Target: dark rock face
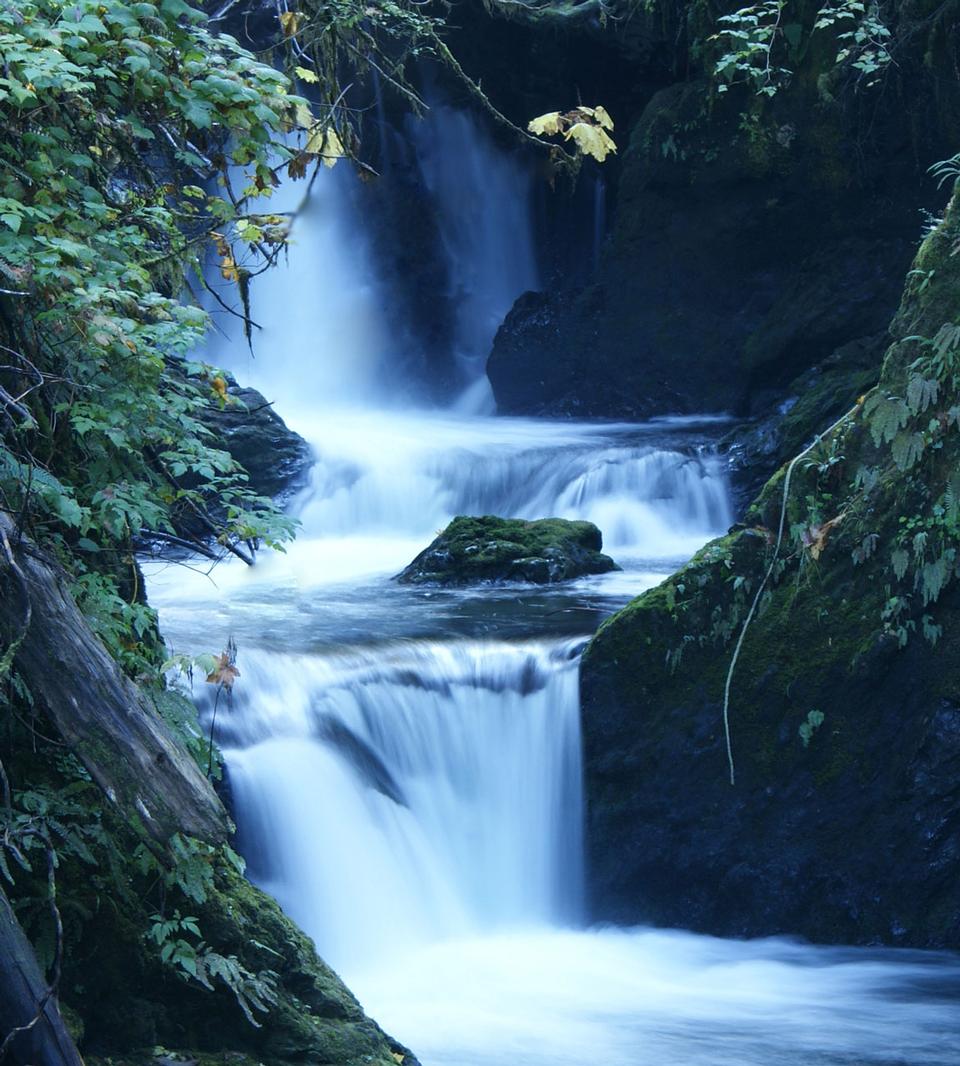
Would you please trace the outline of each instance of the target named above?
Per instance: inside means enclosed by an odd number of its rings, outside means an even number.
[[[786,389],[787,397],[771,414],[736,429],[722,441],[720,447],[728,455],[732,485],[739,500],[745,505],[757,495],[773,472],[813,441],[815,436],[824,432],[856,404],[858,399],[875,385],[879,377],[884,349],[889,338],[886,331],[874,336],[861,338],[837,349],[831,356],[796,379]]]
[[[923,440],[922,461],[904,459],[888,435],[885,441],[870,400],[895,403],[923,371],[924,339],[960,316],[960,265],[952,255],[960,228],[960,203],[954,199],[944,220],[922,245],[908,278],[876,391],[852,408],[827,437],[769,480],[739,526],[707,546],[679,573],[638,598],[602,626],[584,654],[581,679],[590,881],[594,919],[674,925],[731,937],[791,932],[819,941],[959,948],[960,938],[960,584],[956,527],[960,432],[939,414],[957,402],[958,378],[940,376],[936,406],[905,405],[898,426]],[[723,717],[728,677],[730,735],[736,782],[731,782]],[[829,396],[812,385],[811,408]],[[782,552],[774,555],[781,521],[785,532]]]
[[[960,870],[960,694],[957,670],[960,641],[935,651],[918,641],[901,654],[890,637],[850,661],[848,648],[829,659],[825,639],[810,646],[790,618],[753,636],[762,643],[738,669],[731,723],[738,784],[729,786],[722,725],[722,690],[730,649],[718,661],[691,655],[682,685],[664,668],[655,615],[639,612],[600,635],[583,662],[583,705],[593,919],[625,923],[650,922],[735,937],[792,932],[823,942],[908,944],[923,947],[960,947],[960,905],[955,888]],[[824,715],[805,748],[800,730],[815,709]],[[948,663],[951,676],[946,686],[926,682]],[[955,632],[960,620],[955,602],[949,622]],[[816,666],[804,659],[815,652]]]
[[[288,427],[261,393],[251,388],[241,387],[230,377],[227,389],[228,402],[221,408],[211,404],[203,414],[203,420],[215,433],[221,446],[248,472],[251,486],[261,495],[272,497],[287,497],[303,485],[313,460],[312,451],[306,441]]]
[[[497,335],[487,368],[499,407],[504,412],[640,417],[655,413],[729,410],[738,414],[760,414],[784,396],[788,383],[851,338],[882,332],[896,309],[902,278],[919,238],[917,177],[878,162],[869,178],[850,175],[843,161],[851,131],[835,114],[799,93],[775,101],[770,113],[752,123],[728,100],[710,107],[708,85],[694,82],[668,87],[655,95],[632,130],[619,179],[613,227],[593,283],[575,290],[561,288],[520,298]]]
[[[590,522],[551,518],[534,521],[485,517],[456,517],[441,534],[396,577],[399,582],[410,584],[462,585],[493,581],[519,581],[544,584],[618,569],[616,563],[601,551],[603,539],[598,528]]]

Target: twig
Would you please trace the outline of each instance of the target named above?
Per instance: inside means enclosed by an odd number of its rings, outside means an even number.
[[[782,543],[790,485],[793,471],[798,461],[808,454],[814,447],[838,428],[843,421],[858,410],[859,404],[839,418],[825,433],[820,435],[805,449],[790,461],[785,478],[782,504],[777,539],[770,563],[759,586],[738,638],[727,674],[724,692],[723,721],[731,787],[735,784],[735,772],[729,718],[729,702],[732,680],[740,652],[748,629],[754,616],[764,589],[774,570]]]
[[[222,556],[218,555],[206,546],[199,542],[194,542],[165,532],[146,529],[141,529],[141,536],[147,539],[158,539],[184,548],[217,562],[221,560]]]

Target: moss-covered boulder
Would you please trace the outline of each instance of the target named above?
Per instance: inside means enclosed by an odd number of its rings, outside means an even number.
[[[454,519],[439,536],[396,577],[399,582],[407,584],[467,585],[481,582],[516,581],[545,584],[619,569],[613,559],[602,553],[602,534],[591,522],[552,518],[530,521],[489,516],[477,517],[460,516]]]
[[[877,386],[811,448],[799,454],[767,484],[740,527],[704,548],[680,573],[636,600],[602,626],[584,654],[581,677],[592,906],[595,919],[680,925],[722,935],[797,933],[817,940],[960,947],[960,602],[960,263],[953,253],[960,238],[957,202],[924,243],[911,271]]]

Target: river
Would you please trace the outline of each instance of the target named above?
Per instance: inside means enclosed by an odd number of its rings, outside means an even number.
[[[502,208],[449,231],[450,257],[471,262],[458,275],[467,292],[459,351],[465,394],[442,410],[426,406],[391,380],[388,334],[379,310],[389,293],[355,231],[356,207],[338,178],[320,181],[288,264],[254,290],[254,317],[262,326],[256,362],[239,355],[235,331],[214,343],[213,355],[263,390],[315,450],[310,483],[291,504],[302,532],[286,555],[264,555],[253,571],[232,560],[207,573],[201,565],[148,565],[149,592],[169,643],[179,653],[217,652],[234,637],[241,676],[218,724],[247,872],[304,928],[375,1019],[432,1066],[826,1066],[845,1064],[944,1066],[960,1062],[960,966],[953,955],[813,946],[782,938],[738,943],[674,930],[591,928],[583,843],[578,676],[579,652],[602,619],[675,568],[734,519],[724,464],[714,450],[722,419],[664,419],[638,426],[495,417],[477,365],[497,323],[531,278],[534,258],[511,197],[522,204],[524,176],[454,114],[440,115],[438,137],[459,138],[460,153],[423,161],[442,215],[487,180]],[[550,588],[505,585],[458,590],[398,586],[391,579],[455,514],[585,518],[597,523],[622,571]],[[452,176],[442,169],[475,151],[484,165]],[[211,701],[195,691],[207,717]]]

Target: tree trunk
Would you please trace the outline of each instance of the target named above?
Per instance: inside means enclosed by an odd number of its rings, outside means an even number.
[[[214,843],[226,840],[229,832],[226,814],[212,787],[188,752],[176,742],[144,693],[125,676],[88,625],[65,586],[64,575],[43,559],[27,541],[17,547],[11,520],[0,513],[0,537],[11,546],[10,556],[0,551],[0,630],[11,642],[19,638],[25,621],[28,625],[16,653],[15,666],[68,746],[79,758],[110,801],[120,806],[129,817],[138,817],[152,837],[163,843],[179,831]]]
[[[83,1061],[60,1015],[55,996],[50,996],[41,1009],[48,987],[31,947],[17,921],[4,891],[0,886],[0,1049],[15,1028],[30,1027],[12,1037],[1,1060],[5,1066],[83,1066]]]

